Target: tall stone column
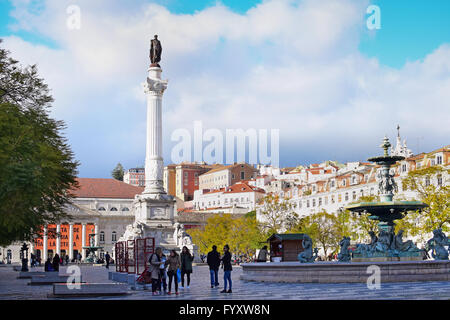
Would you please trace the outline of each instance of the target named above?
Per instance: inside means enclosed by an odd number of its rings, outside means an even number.
[[[94,242],[96,247],[98,247],[99,243],[99,235],[98,224],[95,224],[94,227],[95,238],[95,242]]]
[[[85,255],[85,250],[82,248],[87,244],[85,243],[86,237],[86,225],[84,222],[82,225],[82,234],[81,245],[82,249],[81,247],[82,260],[84,260],[86,258]]]
[[[61,255],[61,234],[60,236],[61,229],[61,225],[59,224],[57,224],[56,229],[56,253],[59,255]]]
[[[47,226],[44,226],[43,237],[43,250],[42,257],[44,264],[47,260],[48,256],[48,238],[47,233],[48,231]]]
[[[163,168],[162,145],[162,100],[163,94],[167,86],[167,80],[161,80],[161,76],[162,68],[155,66],[151,66],[148,70],[148,75],[147,80],[144,84],[144,91],[147,96],[147,130],[146,149],[145,172],[145,189],[143,194],[154,195],[166,194],[163,184]]]
[[[73,253],[73,223],[69,223],[69,259],[72,260],[74,258]]]

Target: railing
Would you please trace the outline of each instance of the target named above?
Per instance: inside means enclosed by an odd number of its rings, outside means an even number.
[[[115,245],[116,269],[117,272],[122,272],[132,274],[140,274],[147,268],[148,262],[150,256],[154,251],[155,247],[155,243],[154,238],[146,238],[142,239],[138,239],[117,242]]]

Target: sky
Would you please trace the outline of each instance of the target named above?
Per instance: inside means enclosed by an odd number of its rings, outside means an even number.
[[[162,44],[162,77],[169,80],[163,99],[163,154],[166,164],[171,163],[171,152],[178,143],[170,138],[175,129],[185,129],[193,135],[194,121],[201,121],[204,129],[217,129],[225,134],[225,129],[279,130],[279,157],[281,166],[305,165],[327,160],[348,161],[363,161],[382,152],[379,145],[386,134],[394,145],[397,124],[412,153],[428,152],[449,144],[450,76],[450,1],[446,0],[277,0],[255,1],[95,0],[46,0],[0,0],[0,37],[12,56],[24,65],[37,64],[39,73],[49,85],[54,99],[51,116],[67,123],[65,134],[79,163],[79,177],[107,178],[118,161],[126,168],[144,165],[145,156],[146,98],[141,86],[147,76],[149,41],[156,33]],[[373,13],[366,10],[371,4],[380,8],[380,28],[369,30],[366,23]],[[74,6],[79,12],[79,28],[74,28]]]

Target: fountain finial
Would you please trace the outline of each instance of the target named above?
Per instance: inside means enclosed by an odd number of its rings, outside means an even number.
[[[387,157],[389,156],[388,151],[389,147],[391,147],[391,145],[388,138],[387,137],[386,135],[383,140],[383,144],[379,145],[384,149],[384,156]]]

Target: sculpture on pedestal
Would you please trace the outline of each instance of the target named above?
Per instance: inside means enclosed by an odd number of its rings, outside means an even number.
[[[443,233],[441,228],[433,230],[433,238],[427,241],[426,251],[432,250],[432,257],[436,260],[448,260],[449,258],[450,243],[447,236]],[[449,246],[449,249],[446,249],[445,246]]]
[[[305,235],[302,244],[302,245],[304,249],[305,250],[298,254],[298,260],[302,263],[311,263],[315,261],[315,260],[318,256],[318,249],[314,247],[314,256],[313,253],[313,246],[312,248],[313,243],[311,238],[307,235]]]
[[[344,236],[340,243],[341,248],[337,258],[338,258],[338,261],[343,262],[349,262],[351,259],[350,250],[349,252],[350,241],[350,237],[346,237]]]

